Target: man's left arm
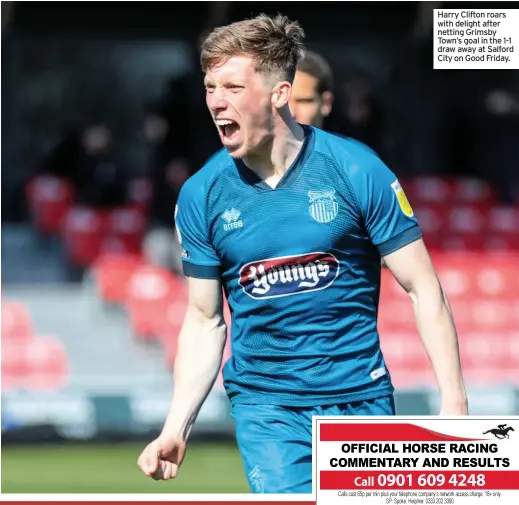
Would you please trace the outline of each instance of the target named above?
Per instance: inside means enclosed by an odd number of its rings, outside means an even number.
[[[379,158],[366,152],[349,171],[349,176],[363,216],[365,228],[371,242],[376,248],[385,264],[408,293],[413,303],[418,329],[435,372],[442,398],[442,414],[467,414],[467,400],[461,368],[457,335],[450,307],[423,241],[419,224],[403,189],[395,175]]]
[[[383,259],[399,283],[408,294],[412,302],[418,329],[427,353],[432,364],[441,394],[441,415],[468,415],[467,399],[461,365],[457,334],[452,314],[446,294],[443,290],[423,240],[419,239],[387,255]]]

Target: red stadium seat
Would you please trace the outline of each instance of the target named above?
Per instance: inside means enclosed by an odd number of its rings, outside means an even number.
[[[2,341],[11,340],[19,341],[21,340],[25,341],[31,339],[34,334],[33,324],[29,313],[26,307],[21,302],[3,301],[1,310],[2,318]]]
[[[462,252],[479,251],[483,250],[485,242],[485,237],[482,233],[476,234],[461,234],[450,232],[440,235],[440,250],[447,252]]]
[[[26,379],[27,388],[33,390],[56,390],[67,386],[69,377],[68,357],[64,345],[57,337],[51,336],[39,336],[30,342],[26,350],[27,370],[28,368]]]
[[[489,209],[486,222],[485,224],[487,231],[492,232],[514,235],[519,235],[519,209],[511,206],[494,206]]]
[[[142,240],[145,232],[147,224],[145,214],[140,211],[130,207],[123,207],[110,210],[107,214],[107,235],[103,243],[103,250],[116,250],[123,252],[136,254],[140,253]]]
[[[443,265],[437,263],[436,266],[437,274],[448,297],[453,299],[460,298],[469,298],[474,296],[474,278],[473,274],[469,269],[455,265]]]
[[[476,273],[475,280],[476,291],[479,296],[490,298],[503,299],[510,297],[519,297],[519,270],[516,265],[501,265],[487,264],[480,267]]]
[[[99,209],[84,207],[73,207],[68,213],[64,223],[63,238],[66,250],[67,258],[73,265],[84,268],[90,266],[99,255],[102,250],[102,245],[106,235],[106,230],[107,226],[105,213]]]
[[[472,300],[478,298],[499,298],[506,299],[511,297],[518,296],[519,285],[517,263],[519,259],[519,255],[477,254],[467,252],[462,254],[452,254],[434,255],[433,261],[439,277],[445,290],[450,298],[462,298]]]
[[[412,205],[417,205],[422,203],[443,202],[447,202],[452,194],[453,188],[452,182],[445,178],[434,176],[419,176],[405,181],[404,189],[409,198]]]
[[[464,333],[459,336],[462,365],[467,382],[474,386],[482,386],[487,387],[517,381],[517,370],[519,370],[519,330],[515,331],[505,332],[497,331]]]
[[[133,274],[128,285],[128,292],[125,302],[125,306],[129,314],[131,327],[136,336],[145,339],[157,338],[160,334],[164,327],[164,322],[171,302],[181,296],[183,292],[183,280],[177,277],[170,272],[161,268],[152,266],[144,266],[137,269]]]
[[[458,203],[465,203],[488,204],[493,203],[495,199],[495,192],[489,183],[480,179],[472,178],[457,178],[452,185],[452,199]]]
[[[100,297],[104,302],[111,303],[123,303],[127,296],[128,284],[133,273],[138,268],[144,264],[143,260],[140,256],[131,254],[103,253],[95,261],[93,265],[93,274]]]
[[[64,179],[52,176],[36,176],[30,180],[26,187],[26,194],[31,214],[32,219],[39,231],[45,233],[59,233],[67,213],[73,202],[74,196],[74,191],[72,185]]]
[[[449,207],[448,216],[447,229],[451,232],[462,234],[477,234],[484,230],[486,212],[488,212],[488,209],[474,205],[457,205]]]
[[[484,250],[493,251],[516,249],[519,243],[519,232],[513,232],[513,213],[501,214],[503,219],[497,216],[497,211],[485,204],[477,203],[461,205],[450,205],[434,203],[415,205],[414,211],[424,235],[424,241],[430,250],[442,250],[447,252],[466,251],[480,251]],[[505,224],[495,225],[493,229],[489,224],[490,220]]]
[[[412,333],[403,331],[396,332],[387,332],[381,333],[381,346],[389,372],[396,387],[402,387],[406,388],[426,385],[430,385],[434,380],[433,370],[420,338],[417,332]]]
[[[378,326],[380,332],[402,330],[416,332],[416,322],[414,313],[412,303],[409,297],[398,299],[394,299],[383,297],[381,300],[379,305]]]
[[[65,349],[61,341],[53,336],[37,336],[29,341],[15,342],[2,342],[2,390],[18,389],[37,390],[53,390],[62,388],[67,385],[69,376],[68,359]]]
[[[461,300],[452,300],[451,305],[459,333],[479,331],[510,331],[519,327],[519,298],[514,299],[513,298],[505,300],[485,299]]]
[[[425,236],[427,234],[435,235],[441,232],[445,227],[445,223],[447,216],[448,209],[443,206],[421,204],[413,206],[414,213],[421,229]]]
[[[519,208],[515,208],[511,206],[493,206],[486,215],[485,230],[485,249],[494,250],[501,250],[508,251],[519,250]]]
[[[26,359],[26,347],[29,345],[27,341],[12,341],[2,338],[1,349],[2,349],[1,360],[1,379],[2,391],[25,388],[26,383],[26,379],[28,372],[28,363]]]
[[[403,186],[412,204],[431,203],[442,203],[448,206],[455,204],[492,204],[495,200],[495,193],[492,187],[486,182],[482,180],[474,178],[459,178],[435,176],[419,176],[409,179],[403,181]]]

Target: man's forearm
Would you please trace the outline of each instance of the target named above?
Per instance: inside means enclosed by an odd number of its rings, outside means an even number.
[[[465,401],[466,395],[460,360],[458,340],[454,322],[447,298],[439,285],[433,290],[424,288],[423,292],[410,293],[414,308],[418,329],[428,355],[432,364],[443,400],[452,402]]]
[[[219,318],[208,320],[202,320],[196,314],[192,315],[188,314],[180,333],[176,359],[174,365],[173,380],[173,395],[170,410],[163,429],[163,434],[186,440],[200,408],[208,395],[215,381],[221,365],[226,336],[226,327],[223,319]]]

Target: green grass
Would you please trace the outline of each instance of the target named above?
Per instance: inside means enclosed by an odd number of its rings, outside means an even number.
[[[118,444],[15,446],[3,446],[1,455],[2,473],[2,493],[249,493],[239,453],[236,445],[229,443],[191,443],[188,448],[184,462],[176,479],[172,481],[155,481],[141,473],[136,464],[137,458],[145,444],[128,443]]]

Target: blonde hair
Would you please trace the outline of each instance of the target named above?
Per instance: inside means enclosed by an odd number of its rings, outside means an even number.
[[[219,27],[209,34],[202,45],[201,54],[201,63],[202,71],[205,72],[210,68],[223,63],[228,59],[234,56],[247,56],[256,61],[256,71],[267,75],[280,74],[283,79],[293,82],[298,62],[303,58],[305,51],[303,40],[305,36],[303,29],[297,21],[290,21],[286,16],[279,14],[275,17],[271,17],[265,14],[261,14],[254,18],[236,22],[226,26]]]

